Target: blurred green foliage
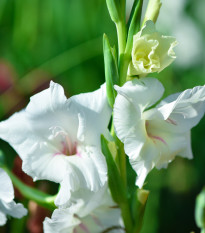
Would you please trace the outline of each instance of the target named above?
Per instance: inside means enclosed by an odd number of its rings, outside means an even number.
[[[63,85],[68,95],[94,90],[104,82],[104,67],[102,45],[102,36],[105,32],[109,37],[111,46],[116,45],[116,38],[115,27],[108,15],[105,0],[32,0],[17,0],[13,1],[1,0],[0,7],[0,118],[4,119],[14,112],[26,106],[31,95],[47,87],[51,79]],[[194,220],[194,208],[196,196],[205,184],[205,149],[204,145],[205,119],[203,119],[199,125],[192,130],[192,143],[194,159],[190,161],[179,158],[172,162],[166,170],[154,170],[149,174],[145,188],[150,190],[142,233],[176,233],[199,232]],[[159,77],[166,88],[165,96],[169,94],[199,85],[204,85],[205,79],[204,52],[200,62],[196,65],[185,68],[173,65],[163,71],[158,75],[151,75]],[[185,1],[186,6],[183,13],[189,16],[195,22],[202,33],[203,44],[205,42],[205,24],[204,15],[199,14],[205,6],[204,0],[192,1]],[[0,232],[25,232],[25,220],[18,221],[11,219],[6,227],[1,228]],[[0,147],[6,155],[6,161],[11,168],[16,154],[8,144],[1,141]],[[52,189],[56,190],[56,186]]]

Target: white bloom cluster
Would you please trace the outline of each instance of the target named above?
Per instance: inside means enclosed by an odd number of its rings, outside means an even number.
[[[35,179],[46,179],[60,183],[61,187],[55,201],[57,208],[50,219],[46,218],[44,222],[44,231],[48,233],[57,232],[78,233],[87,232],[98,233],[108,230],[114,233],[124,232],[120,210],[113,201],[108,191],[107,165],[101,151],[100,135],[105,134],[109,139],[108,126],[111,115],[111,110],[107,102],[105,85],[95,92],[77,95],[67,99],[61,86],[51,82],[50,87],[32,97],[30,102],[25,110],[15,114],[7,120],[0,123],[0,136],[14,147],[23,160],[23,170]],[[143,78],[129,81],[121,87],[114,86],[118,93],[113,110],[115,131],[118,137],[124,144],[125,152],[129,157],[130,162],[137,175],[136,185],[141,188],[148,173],[154,167],[160,168],[165,167],[178,155],[188,158],[192,158],[190,139],[190,129],[198,123],[204,114],[205,108],[205,86],[199,86],[170,96],[161,101],[156,107],[151,108],[163,95],[164,89],[161,83],[155,78]],[[5,190],[0,192],[1,206],[4,214],[9,214],[19,218],[27,213],[19,203],[17,215],[15,204],[12,200],[14,195],[4,195],[7,191],[12,193],[11,183],[6,174],[1,170],[0,182],[5,182]],[[5,223],[5,218],[1,217],[1,224]]]

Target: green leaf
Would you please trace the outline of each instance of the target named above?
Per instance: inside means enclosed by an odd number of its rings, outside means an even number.
[[[105,75],[106,84],[107,94],[107,98],[110,106],[113,107],[116,95],[116,91],[114,90],[114,86],[115,84],[119,84],[119,78],[117,65],[116,54],[116,50],[113,48],[111,48],[108,38],[104,33],[103,40],[103,45],[104,57]]]
[[[128,22],[129,27],[127,43],[126,50],[127,53],[130,53],[132,48],[133,40],[133,36],[140,30],[141,20],[141,16],[142,10],[143,0],[135,0],[131,13],[130,18]]]
[[[127,199],[126,194],[126,190],[121,178],[119,171],[117,167],[110,151],[108,147],[108,142],[104,137],[102,134],[101,139],[101,143],[102,151],[106,159],[108,170],[108,182],[111,193],[112,196],[115,202],[120,205],[123,203],[125,203]]]
[[[197,226],[203,230],[205,230],[205,187],[204,187],[200,194],[197,196],[196,201],[195,214],[195,218]]]
[[[134,225],[134,231],[132,232],[136,233],[140,232],[140,231],[142,227],[144,214],[147,201],[149,193],[149,191],[147,190],[139,189],[138,188],[133,196],[132,201],[132,213]]]

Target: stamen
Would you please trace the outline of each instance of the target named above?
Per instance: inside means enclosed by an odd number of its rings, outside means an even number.
[[[70,135],[61,128],[63,127],[57,126],[53,127],[51,127],[50,130],[52,130],[52,139],[57,139],[61,144],[60,152],[55,153],[55,155],[61,154],[68,155],[73,155],[77,153],[77,144],[76,142],[72,142],[71,137],[68,136]]]

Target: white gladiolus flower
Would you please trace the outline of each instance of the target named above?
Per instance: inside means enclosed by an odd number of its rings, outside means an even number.
[[[104,84],[100,89],[90,93],[86,93],[74,96],[68,99],[65,97],[63,87],[51,81],[49,88],[31,97],[30,102],[26,108],[20,112],[16,113],[7,120],[0,123],[0,137],[10,143],[17,152],[23,161],[23,170],[28,174],[34,178],[34,180],[41,179],[45,179],[57,182],[63,182],[64,176],[68,175],[67,184],[69,188],[67,193],[69,197],[69,190],[75,190],[84,187],[96,191],[99,187],[103,186],[107,179],[107,169],[105,160],[100,148],[100,134],[108,134],[107,126],[109,122],[111,114],[111,110],[107,103],[106,94],[106,88]]]
[[[9,177],[6,172],[2,169],[0,168],[0,211],[0,226],[4,225],[5,224],[7,220],[6,216],[8,215],[13,217],[16,218],[21,218],[26,215],[27,215],[27,211],[23,206],[23,205],[19,203],[17,204],[13,201],[14,197],[14,191],[12,183]]]
[[[64,233],[62,232],[70,233],[96,233],[109,232],[105,230],[107,230],[111,233],[123,233],[124,230],[121,218],[121,213],[120,209],[116,207],[106,190],[107,188],[100,190],[100,193],[90,194],[94,197],[89,202],[85,202],[81,199],[77,200],[79,201],[68,208],[64,208],[56,209],[53,213],[51,219],[46,218],[44,222],[44,233]]]
[[[172,63],[176,57],[173,49],[177,44],[176,38],[169,36],[164,36],[157,32],[154,23],[150,20],[148,20],[143,27],[140,32],[139,32],[133,37],[132,60],[129,65],[128,70],[128,75],[131,76],[137,75],[144,76],[149,73],[158,72],[158,73]]]
[[[169,162],[171,162],[175,157],[177,155],[191,159],[192,158],[192,154],[190,138],[190,129],[198,124],[198,123],[204,114],[205,108],[205,86],[198,86],[173,95],[166,98],[158,104],[155,108],[148,109],[153,105],[163,96],[164,89],[161,83],[156,78],[143,78],[127,82],[123,87],[115,87],[118,93],[115,103],[114,110],[114,124],[117,136],[124,143],[125,151],[129,157],[131,165],[138,175],[136,183],[141,188],[145,179],[150,170],[155,167],[159,169],[163,167],[166,168]]]

